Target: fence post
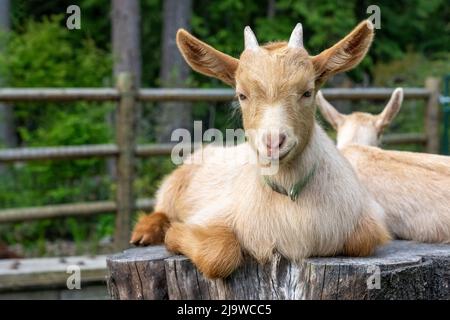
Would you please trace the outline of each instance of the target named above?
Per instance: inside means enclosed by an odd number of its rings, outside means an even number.
[[[439,97],[440,93],[440,79],[433,77],[428,77],[425,82],[425,88],[430,91],[430,95],[427,102],[425,114],[425,131],[427,138],[426,148],[426,152],[438,154],[440,150],[440,136],[439,132],[440,118]]]
[[[114,243],[116,250],[121,250],[127,247],[129,240],[131,225],[131,216],[135,206],[135,201],[133,189],[133,183],[135,164],[135,143],[136,121],[135,109],[136,105],[136,89],[131,74],[127,73],[118,74],[117,87],[120,93],[120,100],[117,107],[116,118],[116,141],[119,152],[117,160],[117,183],[116,200],[117,206]]]

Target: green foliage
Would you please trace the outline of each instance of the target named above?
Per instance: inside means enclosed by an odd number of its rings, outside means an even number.
[[[160,51],[162,32],[162,1],[158,0],[141,0],[141,50],[143,59],[142,64],[143,71],[142,74],[142,84],[146,87],[152,87],[157,85],[159,81],[159,74],[160,64],[157,62],[161,60],[161,49]]]
[[[1,73],[6,75],[8,85],[15,87],[79,87],[102,86],[105,80],[109,80],[111,73],[111,61],[109,54],[97,48],[93,40],[88,38],[79,41],[71,32],[62,26],[62,16],[56,16],[49,19],[45,18],[40,22],[28,21],[21,31],[10,34],[8,44],[0,58]],[[109,198],[109,181],[105,177],[105,162],[100,160],[88,159],[87,160],[34,162],[18,166],[11,166],[7,172],[8,177],[0,179],[0,207],[29,206],[101,199]],[[111,141],[111,133],[104,118],[114,107],[110,104],[78,103],[19,103],[14,106],[16,124],[21,146],[42,146],[75,145],[106,143]],[[72,218],[60,221],[43,221],[31,224],[34,228],[18,226],[16,230],[22,230],[13,235],[14,240],[27,243],[26,239],[37,239],[41,242],[49,238],[61,236],[68,236],[78,240],[85,237],[86,232],[82,224],[78,225]]]
[[[450,73],[450,54],[449,52],[434,54],[432,58],[428,57],[421,53],[413,52],[409,51],[404,54],[402,60],[394,60],[386,63],[380,62],[373,69],[374,86],[398,86],[402,85],[409,86],[423,87],[426,77],[432,76],[441,78]]]
[[[162,157],[154,157],[139,161],[137,168],[138,174],[134,182],[134,187],[137,192],[137,196],[141,198],[149,197],[149,195],[153,195],[159,186],[162,180],[168,172],[172,171],[175,167],[170,158],[166,156]]]

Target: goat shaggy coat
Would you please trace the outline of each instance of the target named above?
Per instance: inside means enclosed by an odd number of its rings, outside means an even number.
[[[359,181],[351,166],[315,121],[315,95],[321,85],[329,76],[352,68],[358,64],[366,54],[373,37],[373,26],[366,20],[358,25],[349,35],[332,47],[315,56],[310,56],[303,47],[301,24],[295,28],[288,43],[279,41],[260,47],[250,27],[245,29],[245,49],[240,58],[236,59],[218,51],[181,29],[177,35],[177,44],[188,64],[198,72],[218,78],[236,88],[243,116],[244,130],[250,132],[248,142],[234,147],[206,147],[167,177],[157,193],[156,213],[140,217],[130,242],[143,245],[155,243],[164,238],[167,249],[187,255],[207,277],[225,277],[240,265],[243,252],[247,252],[261,262],[268,261],[276,250],[292,261],[312,256],[327,256],[339,254],[358,256],[370,255],[377,246],[390,239],[384,221],[384,212]],[[314,173],[296,201],[274,191],[264,182],[261,164],[248,161],[261,154],[271,161],[279,161],[278,171],[269,178],[286,189],[305,177],[315,168]],[[275,133],[278,140],[275,147],[270,139]],[[274,159],[273,148],[281,155]],[[201,156],[201,164],[191,160]]]

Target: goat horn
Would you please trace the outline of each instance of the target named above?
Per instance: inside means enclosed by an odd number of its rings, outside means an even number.
[[[295,27],[291,34],[288,45],[289,48],[303,48],[303,33],[302,24],[300,23],[298,23]]]
[[[255,35],[249,26],[246,26],[244,29],[244,37],[245,49],[250,49],[255,50],[260,47],[259,46],[258,42]]]

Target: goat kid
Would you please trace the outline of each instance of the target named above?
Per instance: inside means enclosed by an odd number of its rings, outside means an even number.
[[[190,258],[203,274],[211,278],[226,277],[240,265],[244,251],[262,263],[270,259],[275,251],[293,261],[312,256],[327,256],[341,254],[356,256],[370,255],[377,246],[388,241],[389,235],[384,223],[384,211],[360,183],[350,165],[315,121],[315,94],[329,76],[354,68],[363,59],[373,39],[373,25],[365,20],[337,44],[315,56],[310,56],[304,48],[301,23],[296,26],[288,42],[275,42],[260,46],[250,27],[244,29],[245,48],[239,60],[220,52],[181,29],[177,32],[177,44],[185,60],[195,71],[219,79],[235,88],[241,107],[245,132],[256,132],[248,135],[248,142],[232,147],[207,147],[203,149],[203,163],[185,163],[166,178],[159,189],[154,214],[140,216],[132,234],[131,242],[140,246],[164,242],[169,250],[183,254]],[[278,162],[277,174],[262,175],[262,165],[247,162],[225,161],[221,159],[248,159],[257,153],[267,160]]]
[[[378,115],[374,115],[367,113],[357,112],[347,115],[339,113],[323,96],[321,92],[317,93],[316,101],[323,116],[337,131],[337,145],[341,152],[350,162],[356,171],[359,178],[374,197],[384,208],[388,227],[393,235],[398,238],[426,242],[435,242],[450,243],[450,199],[448,195],[450,188],[450,157],[430,154],[399,151],[383,150],[377,147],[383,130],[388,126],[400,109],[403,99],[403,92],[402,88],[397,88],[393,93],[383,112]]]
[[[342,114],[335,109],[324,97],[321,91],[318,92],[316,99],[317,105],[321,113],[325,119],[337,132],[337,145],[338,149],[342,148],[350,144],[355,144],[373,146],[378,146],[383,132],[389,125],[394,118],[398,113],[402,104],[403,98],[403,88],[396,88],[392,94],[389,101],[382,112],[378,115],[374,115],[364,112],[354,112],[348,115]]]

